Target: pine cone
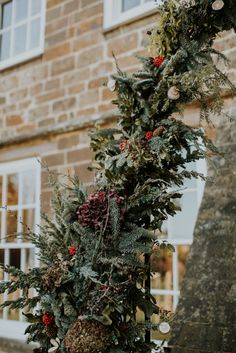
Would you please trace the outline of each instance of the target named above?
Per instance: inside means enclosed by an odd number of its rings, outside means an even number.
[[[84,204],[80,206],[77,212],[79,224],[83,227],[87,227],[95,231],[98,231],[106,225],[107,229],[111,229],[111,221],[109,216],[107,220],[108,212],[108,199],[115,198],[120,211],[120,221],[123,222],[124,212],[122,208],[123,199],[117,193],[113,191],[108,192],[100,191],[101,192],[92,193]]]
[[[44,286],[46,289],[50,289],[56,287],[60,287],[62,280],[62,271],[60,267],[61,266],[54,265],[50,267],[49,267],[45,273],[42,277],[42,281]]]
[[[55,325],[51,326],[47,325],[45,328],[45,332],[48,337],[51,338],[56,338],[57,336],[57,327]]]
[[[153,136],[156,137],[160,135],[162,135],[162,134],[165,130],[166,129],[162,126],[161,126],[157,128],[156,128],[153,133]]]
[[[76,320],[69,329],[64,339],[65,350],[69,353],[101,353],[105,351],[111,344],[111,339],[110,334],[106,326],[97,321],[83,320]]]

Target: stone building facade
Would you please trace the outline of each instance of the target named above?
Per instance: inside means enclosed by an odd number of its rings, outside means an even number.
[[[40,222],[39,203],[45,212],[50,212],[50,200],[53,192],[48,182],[48,173],[43,166],[47,165],[50,170],[64,174],[76,174],[88,187],[93,184],[94,176],[87,168],[91,159],[87,129],[97,122],[108,126],[115,123],[116,112],[111,102],[115,95],[104,84],[115,71],[114,53],[118,59],[120,68],[127,71],[133,71],[139,67],[139,62],[135,55],[148,54],[145,48],[147,41],[146,31],[159,20],[159,13],[156,5],[150,0],[13,0],[0,3],[3,13],[0,33],[7,35],[8,27],[12,42],[8,61],[1,52],[0,70],[0,189],[2,196],[1,221],[0,262],[15,264],[22,268],[32,265],[33,249],[17,237],[7,240],[8,228],[13,234],[19,231],[19,220],[23,219],[34,226]],[[161,284],[163,292],[156,290],[155,294],[168,305],[169,301],[176,306],[182,277],[177,272],[182,273],[192,235],[185,243],[177,239],[176,246],[180,248],[175,259],[170,260],[168,266],[172,267],[167,271],[171,277]],[[230,77],[236,82],[236,48],[235,35],[230,32],[221,36],[216,42],[216,48],[222,50],[232,59]],[[16,326],[17,335],[7,329],[22,319],[21,313],[17,313],[16,317],[5,311],[0,313],[0,336],[10,339],[14,338],[21,339],[24,324]],[[16,38],[20,32],[24,39],[23,24],[28,27],[25,32],[25,41],[37,41],[37,29],[42,34],[38,51],[32,48],[32,56],[25,48],[21,48]],[[184,120],[193,125],[199,126],[198,106],[191,106],[186,111]],[[19,10],[20,21],[22,21],[22,31],[14,23],[17,13],[17,3],[24,7],[27,14]],[[232,99],[226,97],[226,109],[235,109],[235,104]],[[25,51],[14,58],[14,50],[18,49]],[[12,4],[12,15],[4,6]],[[37,21],[39,28],[33,27],[33,21]],[[214,137],[214,130],[210,129],[209,134]],[[170,287],[166,291],[165,284],[169,282]],[[35,163],[36,159],[41,160],[41,168],[39,162]],[[2,46],[2,52],[9,50]],[[7,218],[9,210],[12,218]]]

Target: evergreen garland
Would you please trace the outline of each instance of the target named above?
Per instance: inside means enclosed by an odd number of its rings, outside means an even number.
[[[182,113],[187,104],[198,102],[201,109],[201,118],[209,122],[212,114],[222,114],[223,103],[222,90],[229,89],[233,95],[236,91],[225,73],[217,69],[215,58],[226,61],[225,57],[212,48],[213,41],[219,32],[236,28],[236,0],[168,0],[161,7],[161,20],[157,27],[149,31],[151,57],[140,58],[143,68],[133,74],[122,73],[117,64],[117,74],[112,76],[112,82],[118,98],[114,101],[119,110],[118,127],[114,129],[95,128],[90,131],[92,149],[95,153],[95,159],[91,167],[97,171],[96,191],[88,195],[77,178],[69,179],[68,186],[54,182],[55,198],[53,202],[54,218],[43,215],[44,224],[40,229],[40,236],[30,232],[29,238],[38,249],[41,267],[32,269],[27,273],[9,266],[1,266],[9,275],[9,280],[0,283],[0,293],[12,293],[21,288],[23,294],[18,300],[5,302],[0,306],[24,309],[24,313],[30,323],[26,331],[29,341],[39,342],[40,346],[34,352],[87,353],[145,353],[156,347],[144,336],[147,330],[160,329],[160,325],[169,320],[169,312],[159,310],[158,304],[147,288],[151,254],[164,248],[174,251],[172,244],[158,241],[155,230],[161,230],[163,221],[178,211],[175,200],[182,196],[179,190],[187,178],[204,177],[195,172],[186,170],[186,164],[207,157],[209,151],[215,153],[216,149],[201,128],[193,128],[174,118],[173,113]],[[145,314],[145,322],[136,322],[137,307]],[[159,317],[159,324],[151,324],[150,319],[155,315]],[[31,298],[28,291],[32,288],[37,290],[37,296]]]

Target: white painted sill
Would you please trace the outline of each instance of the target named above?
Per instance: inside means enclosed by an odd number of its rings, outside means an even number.
[[[147,3],[141,6],[138,6],[118,15],[115,13],[113,5],[111,0],[104,0],[104,15],[103,28],[103,32],[106,33],[122,25],[124,25],[135,21],[145,17],[149,15],[154,14],[159,12],[158,5],[157,3],[152,3],[154,2]]]

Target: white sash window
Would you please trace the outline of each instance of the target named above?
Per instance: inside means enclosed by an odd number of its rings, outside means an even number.
[[[28,159],[24,160],[0,164],[0,200],[1,204],[0,211],[0,222],[1,226],[0,239],[0,262],[6,265],[11,265],[21,269],[23,272],[33,267],[38,266],[38,261],[35,255],[35,249],[24,234],[30,229],[37,233],[40,220],[40,183],[41,167],[38,159]],[[24,321],[24,318],[20,310],[11,310],[5,308],[0,311],[0,336],[5,337],[19,339],[23,339],[24,335],[24,331],[27,325]],[[0,297],[0,302],[11,299],[16,300],[19,296],[21,292],[15,293],[8,295],[6,293]],[[8,280],[8,276],[0,271],[0,280]]]
[[[43,53],[44,49],[44,30],[45,24],[46,0],[0,0],[0,70],[33,58]]]
[[[162,0],[158,0],[156,3],[154,0],[104,0],[104,30],[109,30],[121,24],[137,19],[155,11],[158,7]]]

